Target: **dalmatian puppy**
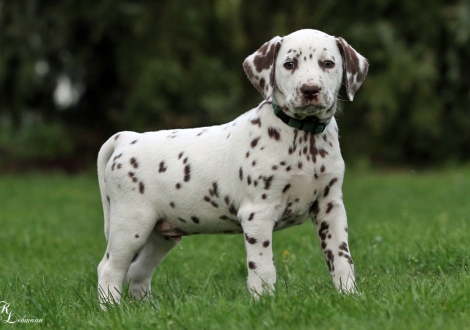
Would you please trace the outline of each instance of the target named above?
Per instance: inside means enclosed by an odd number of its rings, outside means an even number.
[[[272,246],[272,232],[302,223],[310,218],[315,226],[329,271],[337,291],[349,293],[355,291],[354,267],[348,244],[348,225],[341,190],[345,165],[340,152],[337,124],[334,117],[337,106],[338,93],[344,79],[348,97],[351,101],[364,80],[368,70],[368,62],[344,40],[316,30],[305,29],[282,37],[274,37],[244,61],[243,66],[249,79],[265,99],[259,106],[224,125],[200,128],[167,130],[146,133],[124,132],[117,133],[104,143],[98,155],[98,174],[104,213],[107,249],[98,267],[98,287],[101,302],[119,302],[124,283],[129,284],[129,292],[139,299],[146,298],[150,292],[152,275],[158,265],[183,236],[208,233],[243,234],[247,254],[248,288],[254,297],[273,293],[276,277]]]

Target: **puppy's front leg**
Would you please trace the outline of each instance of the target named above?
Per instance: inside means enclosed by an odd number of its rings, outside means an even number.
[[[242,218],[242,225],[244,233],[246,251],[247,255],[248,279],[247,279],[249,290],[253,297],[257,298],[264,293],[273,294],[276,280],[276,269],[274,263],[272,248],[272,235],[275,221],[266,214],[263,215],[258,212],[250,212],[247,216]]]
[[[346,213],[342,199],[340,190],[338,189],[329,193],[333,196],[326,196],[314,202],[310,210],[311,217],[316,228],[327,265],[332,276],[335,287],[339,292],[352,293],[356,292],[356,286],[354,272],[354,265],[348,245],[348,230]]]

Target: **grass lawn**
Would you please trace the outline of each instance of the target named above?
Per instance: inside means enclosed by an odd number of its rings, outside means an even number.
[[[437,172],[423,172],[372,173],[347,171],[344,186],[344,199],[349,220],[350,245],[355,264],[361,295],[338,295],[335,291],[312,224],[308,222],[298,227],[275,233],[273,245],[278,275],[275,297],[266,297],[259,301],[252,301],[247,289],[243,236],[205,235],[184,238],[159,267],[153,279],[153,299],[145,304],[125,298],[121,305],[106,312],[101,310],[97,301],[96,267],[105,250],[101,204],[96,177],[90,174],[71,177],[59,174],[0,175],[0,300],[9,303],[8,310],[15,313],[11,319],[44,319],[41,324],[7,324],[5,309],[1,315],[0,329],[49,327],[55,329],[359,329],[465,329],[470,327],[469,229],[470,211],[470,168],[461,168]]]

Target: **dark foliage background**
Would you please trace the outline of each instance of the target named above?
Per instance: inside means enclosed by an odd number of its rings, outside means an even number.
[[[424,1],[394,0],[320,1],[294,0],[290,1],[264,0],[179,0],[133,1],[107,0],[10,1],[2,0],[0,7],[0,169],[14,169],[41,166],[59,166],[74,171],[93,165],[100,145],[117,130],[154,130],[172,127],[188,127],[218,124],[228,121],[258,104],[262,98],[245,78],[241,65],[245,57],[275,35],[284,35],[301,28],[314,28],[344,38],[371,62],[369,75],[354,101],[342,103],[343,111],[338,115],[343,153],[347,161],[353,163],[436,166],[468,161],[470,157],[470,6],[468,1],[430,0]]]

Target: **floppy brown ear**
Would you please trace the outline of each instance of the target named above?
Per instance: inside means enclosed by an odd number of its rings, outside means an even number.
[[[352,48],[343,38],[339,37],[336,40],[337,44],[343,60],[343,74],[348,97],[350,101],[353,101],[354,96],[356,92],[360,87],[364,80],[367,74],[369,65],[366,59]]]
[[[264,44],[254,53],[246,58],[243,64],[244,70],[249,79],[259,92],[263,95],[264,99],[269,99],[272,94],[274,86],[275,67],[275,63],[280,46],[281,37],[277,36]]]

